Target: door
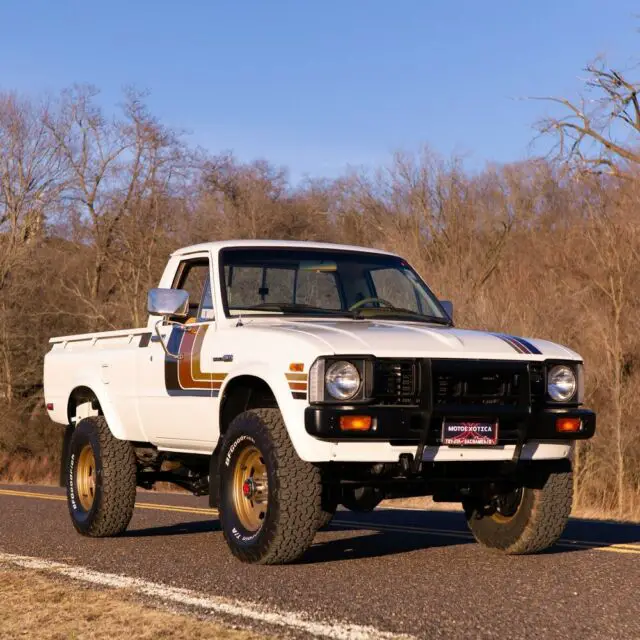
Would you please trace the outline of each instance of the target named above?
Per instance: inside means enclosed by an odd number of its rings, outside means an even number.
[[[221,375],[213,372],[212,345],[215,340],[215,324],[210,262],[209,257],[200,255],[180,261],[172,287],[189,292],[189,313],[186,319],[172,318],[172,323],[161,325],[160,330],[169,352],[177,357],[166,355],[159,338],[154,333],[139,360],[139,417],[149,440],[160,447],[196,451],[209,452],[214,448],[217,430],[214,422],[217,406],[217,391],[222,384]]]

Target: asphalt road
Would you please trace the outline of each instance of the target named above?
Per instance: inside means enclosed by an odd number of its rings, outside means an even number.
[[[406,510],[381,510],[361,515],[341,511],[329,529],[318,534],[314,545],[296,566],[258,567],[241,564],[228,553],[214,513],[206,509],[206,499],[177,494],[141,493],[129,531],[115,539],[88,539],[77,535],[71,526],[62,489],[0,485],[0,553],[43,558],[100,571],[130,576],[215,596],[304,614],[305,619],[338,621],[347,630],[349,623],[371,626],[374,630],[425,638],[521,638],[640,639],[640,526],[571,520],[560,545],[538,556],[506,557],[479,547],[469,536],[461,513]],[[275,629],[249,619],[241,623],[281,635],[301,636],[302,632],[281,627]]]

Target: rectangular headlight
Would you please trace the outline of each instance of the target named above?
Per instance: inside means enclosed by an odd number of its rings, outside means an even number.
[[[368,402],[372,400],[373,380],[373,357],[343,356],[325,356],[317,359],[310,368],[309,377],[309,403],[356,404]],[[354,396],[343,398],[332,396],[327,387],[327,376],[331,377],[331,372],[342,363],[349,363],[357,372],[360,382],[358,389]]]
[[[582,373],[582,367],[581,363],[571,362],[551,361],[546,363],[546,391],[548,400],[554,403],[563,404],[574,404],[582,402],[583,390],[584,383]]]

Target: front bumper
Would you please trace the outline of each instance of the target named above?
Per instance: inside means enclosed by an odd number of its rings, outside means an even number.
[[[425,428],[427,429],[426,446],[441,446],[441,429],[444,416],[430,413],[420,408],[377,406],[344,407],[344,406],[308,406],[305,411],[305,428],[308,434],[314,437],[335,442],[386,442],[393,446],[418,445]],[[596,414],[590,410],[578,408],[558,408],[548,407],[529,414],[523,414],[521,410],[494,408],[489,411],[480,407],[473,415],[447,414],[447,418],[478,420],[497,419],[499,424],[498,445],[508,445],[532,441],[541,442],[578,440],[591,438],[595,434]],[[372,428],[367,431],[341,431],[340,426],[340,416],[365,415],[372,417]],[[581,430],[573,433],[560,433],[556,431],[557,418],[580,418]]]

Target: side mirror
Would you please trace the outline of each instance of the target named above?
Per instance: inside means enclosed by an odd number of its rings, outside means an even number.
[[[170,316],[187,317],[189,310],[189,295],[187,291],[178,289],[157,288],[149,290],[147,308],[149,314],[160,316]]]
[[[454,311],[452,302],[447,300],[441,300],[440,303],[444,310],[452,321],[454,320],[453,315]]]

